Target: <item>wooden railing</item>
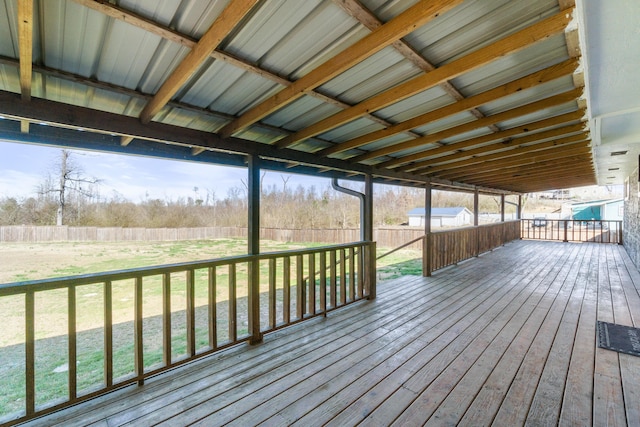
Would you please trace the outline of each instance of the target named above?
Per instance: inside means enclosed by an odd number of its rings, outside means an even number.
[[[427,276],[436,270],[449,266],[491,250],[506,243],[520,238],[520,220],[464,228],[431,232],[424,241],[423,260],[423,274]]]
[[[361,299],[375,297],[375,242],[361,242],[319,248],[250,255],[69,277],[0,285],[0,301],[5,319],[10,317],[25,329],[15,333],[24,340],[0,348],[3,364],[24,365],[22,376],[23,398],[12,398],[12,404],[19,400],[21,408],[9,415],[0,413],[0,423],[14,424],[132,383],[142,384],[146,378],[181,364],[244,341],[261,341],[262,334],[318,316]],[[55,353],[56,346],[62,346],[62,354],[56,356],[53,367],[66,364],[68,371],[63,393],[48,400],[38,397],[48,385],[47,381],[53,369],[42,364]],[[62,330],[49,335],[59,335],[42,339],[52,318],[63,322]],[[22,349],[23,360],[6,360],[10,347]]]
[[[587,221],[573,220],[559,220],[551,219],[538,218],[534,219],[523,219],[521,226],[521,235],[523,239],[555,240],[567,242],[571,241],[582,242],[613,243],[622,244],[622,221],[600,220],[591,220]]]

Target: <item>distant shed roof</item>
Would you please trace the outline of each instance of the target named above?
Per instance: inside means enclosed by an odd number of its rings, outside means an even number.
[[[432,208],[432,216],[449,217],[456,217],[466,209],[465,207],[445,207],[443,208]],[[425,208],[415,208],[408,212],[408,216],[425,216]]]

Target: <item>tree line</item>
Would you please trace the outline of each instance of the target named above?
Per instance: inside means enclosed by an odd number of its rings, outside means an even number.
[[[193,196],[170,200],[148,198],[135,203],[116,193],[108,198],[99,195],[100,180],[87,176],[66,150],[63,151],[52,173],[46,176],[34,196],[21,198],[8,197],[0,198],[0,225],[56,225],[114,227],[147,227],[151,228],[174,227],[247,226],[247,189],[245,181],[229,190],[224,198],[217,198],[214,192],[208,190],[203,198],[195,186]],[[329,185],[304,187],[300,185],[294,187],[288,186],[288,177],[283,176],[282,185],[261,186],[261,226],[276,228],[355,228],[359,226],[359,202],[357,198],[333,190]],[[400,225],[406,223],[408,210],[424,206],[424,189],[382,185],[374,185],[374,226]],[[473,210],[473,194],[433,191],[433,207],[463,206]],[[499,212],[499,202],[496,197],[485,196],[480,198],[480,212]],[[362,184],[345,182],[341,184],[361,191]]]

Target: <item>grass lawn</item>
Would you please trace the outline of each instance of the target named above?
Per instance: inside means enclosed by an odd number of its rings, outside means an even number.
[[[66,276],[224,257],[246,253],[246,241],[238,238],[202,241],[97,243],[93,242],[0,244],[0,283]],[[67,290],[53,290],[35,293],[36,323],[36,405],[44,406],[65,398],[68,392],[67,339]],[[3,392],[0,396],[0,423],[5,415],[23,410],[25,401],[24,368],[24,296],[1,297],[0,333],[0,375],[3,379]],[[78,389],[87,392],[102,384],[104,375],[103,310],[103,284],[77,286],[78,376]],[[114,377],[128,376],[134,372],[133,346],[133,281],[113,282],[114,364]],[[162,362],[162,276],[146,277],[143,283],[143,322],[145,354],[144,364],[148,370]],[[171,277],[172,337],[172,360],[186,355],[186,281],[183,273],[173,273]],[[378,280],[421,274],[420,251],[404,250],[395,253],[378,261]],[[208,281],[206,270],[197,270],[195,280],[197,349],[208,346]],[[224,267],[217,275],[218,344],[227,340],[228,275]],[[238,268],[238,335],[246,333],[243,325],[246,321],[247,266],[240,264]],[[268,241],[261,241],[261,251],[266,252],[322,246],[318,244],[298,244]],[[261,291],[267,291],[267,262],[261,264]],[[278,293],[278,304],[282,304],[281,289]]]

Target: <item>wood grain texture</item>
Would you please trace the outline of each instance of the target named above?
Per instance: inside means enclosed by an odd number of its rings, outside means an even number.
[[[640,276],[621,246],[608,244],[517,241],[465,263],[434,273],[432,277],[406,277],[380,283],[377,300],[361,302],[311,321],[265,335],[263,343],[256,346],[240,345],[149,379],[142,388],[126,388],[32,422],[28,425],[200,425],[358,425],[565,425],[598,425],[607,420],[616,425],[636,425],[639,358],[596,348],[596,319],[632,323],[640,319]]]

